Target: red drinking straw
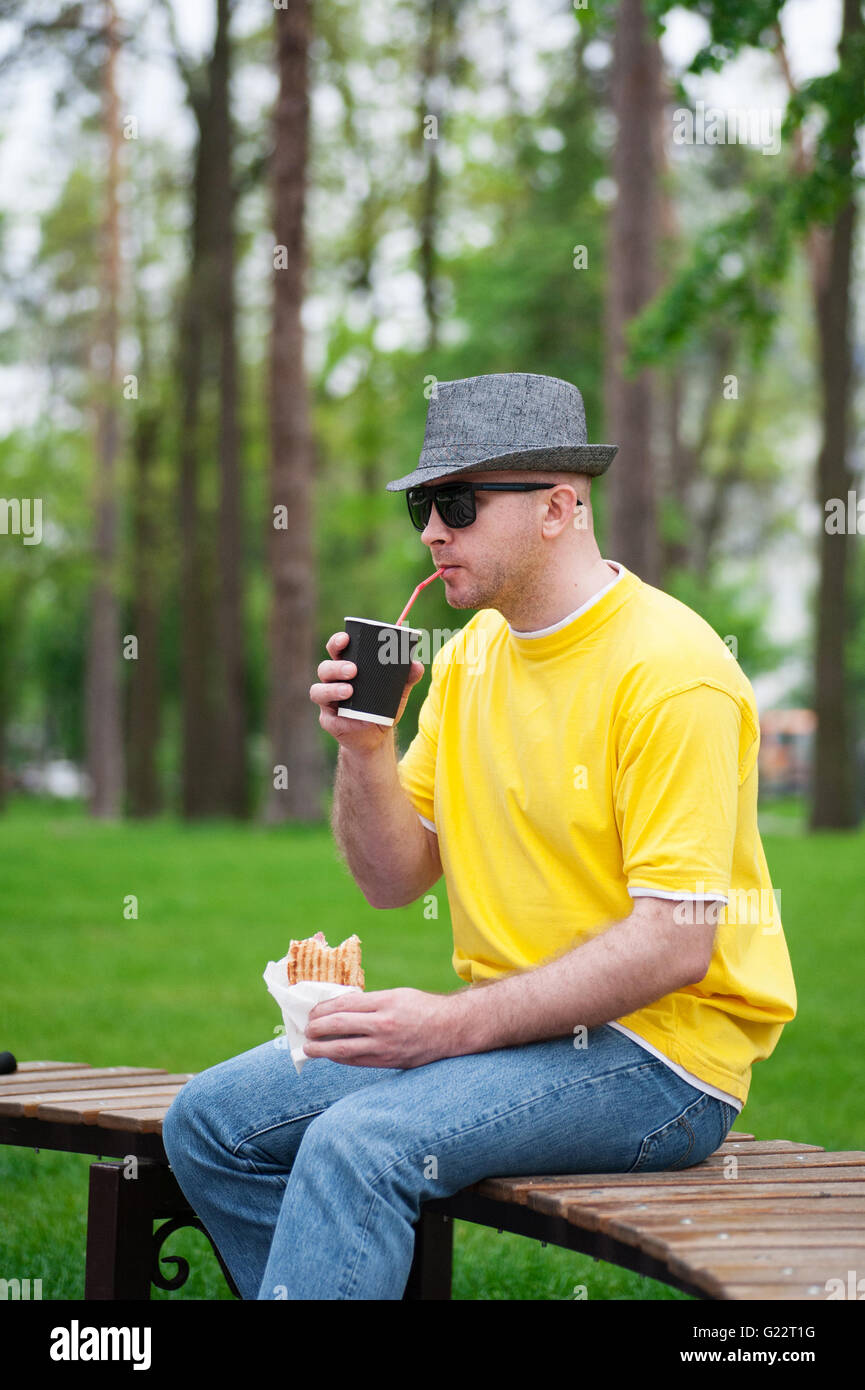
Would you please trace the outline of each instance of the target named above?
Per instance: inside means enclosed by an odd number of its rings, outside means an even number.
[[[423,581],[417,586],[402,613],[397,621],[396,626],[401,625],[421,590],[424,588],[443,573],[443,568],[438,568],[433,574]]]

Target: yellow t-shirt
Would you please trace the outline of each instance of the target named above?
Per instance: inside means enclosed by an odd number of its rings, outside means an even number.
[[[665,1059],[678,1073],[742,1106],[748,1097],[752,1063],[772,1054],[784,1024],[796,1015],[796,994],[791,964],[757,825],[758,718],[752,687],[726,646],[699,614],[612,561],[617,577],[580,609],[552,627],[521,635],[494,609],[480,610],[436,655],[416,737],[398,764],[399,781],[424,823],[436,830],[452,919],[455,971],[468,983],[526,970],[577,946],[630,914],[633,898],[642,894],[679,899],[683,932],[707,899],[723,899],[711,962],[705,978],[625,1016],[613,1024]]]

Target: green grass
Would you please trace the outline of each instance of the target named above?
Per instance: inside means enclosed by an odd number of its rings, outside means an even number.
[[[290,939],[323,930],[333,942],[356,930],[362,938],[369,989],[406,985],[447,991],[459,985],[450,965],[450,923],[444,883],[437,885],[439,917],[424,916],[424,902],[384,913],[370,908],[337,857],[328,827],[241,827],[227,823],[188,826],[167,817],[143,824],[92,824],[76,806],[16,798],[0,822],[0,926],[4,943],[0,993],[0,1046],[25,1059],[77,1060],[96,1065],[136,1064],[196,1072],[271,1037],[280,1016],[260,977],[266,962],[283,954]],[[865,833],[765,835],[764,840],[797,981],[800,1008],[769,1061],[755,1065],[749,1102],[736,1126],[763,1138],[786,1137],[834,1148],[865,1149],[865,1089],[860,1058],[863,975],[861,880]],[[88,1157],[2,1147],[0,1151],[0,1278],[42,1278],[44,1300],[83,1297]],[[589,1300],[689,1300],[676,1290],[612,1266],[512,1235],[456,1223],[453,1297],[460,1299],[572,1300],[576,1286],[585,1285]],[[186,1229],[169,1241],[164,1251],[190,1260],[190,1279],[178,1292],[154,1292],[155,1299],[230,1299],[206,1238]],[[137,898],[137,917],[123,914],[130,894]]]

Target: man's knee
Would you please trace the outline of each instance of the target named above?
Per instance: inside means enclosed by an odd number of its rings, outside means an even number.
[[[262,1085],[262,1051],[265,1062],[271,1059],[272,1045],[269,1043],[213,1065],[192,1076],[178,1093],[167,1113],[163,1125],[163,1138],[167,1147],[186,1131],[194,1130],[207,1132],[215,1127],[215,1120],[224,1120],[244,1098],[257,1093]]]
[[[206,1071],[190,1078],[174,1098],[163,1119],[162,1132],[163,1144],[172,1167],[176,1156],[187,1149],[192,1132],[200,1133],[206,1124],[206,1117],[210,1108],[212,1088]]]

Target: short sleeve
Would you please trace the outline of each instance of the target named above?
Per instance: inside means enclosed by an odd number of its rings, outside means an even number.
[[[743,772],[753,761],[753,745],[756,735],[750,721],[744,721],[738,699],[719,688],[703,683],[665,697],[625,727],[615,780],[615,806],[628,892],[634,897],[649,894],[659,896],[728,899],[737,826],[739,787]]]
[[[429,690],[418,715],[418,732],[397,765],[397,772],[400,783],[417,811],[422,822],[431,830],[436,831],[434,816],[435,774],[441,713],[442,685],[442,656],[444,646],[433,660]]]

